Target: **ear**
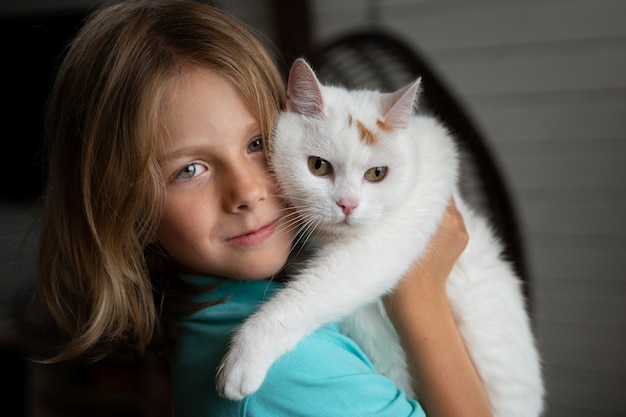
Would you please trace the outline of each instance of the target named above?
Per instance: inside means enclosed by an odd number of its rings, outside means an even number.
[[[297,113],[309,117],[318,117],[323,115],[323,102],[320,84],[315,74],[307,62],[303,58],[298,58],[293,64],[290,71],[288,80],[286,104],[287,111]]]
[[[391,107],[385,115],[385,121],[394,128],[398,128],[402,129],[407,127],[412,114],[420,90],[421,78],[418,78],[417,80],[398,90],[392,94],[390,99]]]

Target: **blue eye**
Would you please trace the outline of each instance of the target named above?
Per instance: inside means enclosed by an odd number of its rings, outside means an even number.
[[[178,174],[178,178],[185,179],[189,179],[194,177],[207,170],[206,169],[205,167],[199,164],[195,163],[185,166]]]
[[[248,149],[249,152],[259,152],[263,151],[264,147],[264,144],[262,138],[256,138],[249,144]]]

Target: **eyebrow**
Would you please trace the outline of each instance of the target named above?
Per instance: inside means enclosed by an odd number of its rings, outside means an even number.
[[[159,164],[190,154],[205,152],[213,147],[204,143],[200,145],[196,145],[184,146],[171,152],[161,155],[157,157]],[[256,120],[248,124],[241,129],[244,135],[250,139],[257,136],[262,136],[262,132],[259,124]]]
[[[184,156],[188,154],[193,154],[201,152],[205,152],[209,147],[206,145],[194,145],[192,146],[188,146],[182,147],[171,152],[166,153],[162,155],[157,159],[160,161],[166,161],[175,159]]]

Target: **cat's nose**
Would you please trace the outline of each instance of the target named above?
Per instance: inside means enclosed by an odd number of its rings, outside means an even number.
[[[358,206],[358,201],[355,199],[348,198],[344,198],[337,201],[337,205],[341,208],[345,216],[349,216]]]

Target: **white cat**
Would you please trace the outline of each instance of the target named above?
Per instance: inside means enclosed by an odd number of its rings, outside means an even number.
[[[413,112],[420,84],[420,79],[394,93],[371,91],[349,91],[343,88],[321,85],[307,62],[300,58],[293,65],[289,76],[287,110],[280,115],[271,144],[270,160],[282,193],[299,214],[305,227],[311,227],[324,244],[294,277],[239,328],[218,372],[217,383],[219,392],[227,398],[239,399],[257,390],[273,362],[303,338],[325,323],[342,319],[343,331],[353,338],[369,356],[377,370],[391,378],[410,396],[414,395],[404,356],[395,333],[380,302],[380,297],[390,291],[424,250],[452,196],[463,217],[470,239],[447,281],[447,290],[457,325],[485,387],[496,417],[536,417],[542,412],[544,391],[539,359],[520,287],[521,283],[510,264],[501,257],[502,248],[486,221],[464,202],[458,190],[458,154],[454,141],[443,126],[431,117],[417,115]]]

